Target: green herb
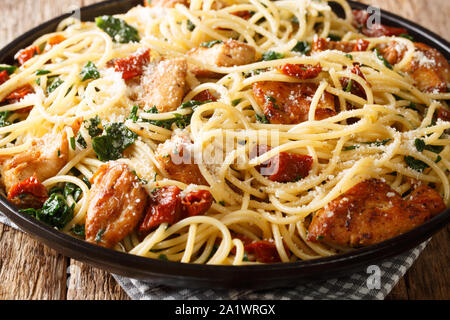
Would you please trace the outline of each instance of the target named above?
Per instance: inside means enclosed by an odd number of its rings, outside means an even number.
[[[439,163],[442,159],[443,158],[439,155],[438,154],[436,161],[435,159],[435,163]]]
[[[7,120],[12,113],[11,111],[2,111],[4,112],[0,112],[0,127],[10,126],[8,125],[12,124],[8,121]]]
[[[319,234],[316,238],[316,240],[323,240],[324,238],[324,236],[320,235]]]
[[[87,147],[87,143],[86,141],[80,133],[78,133],[76,142],[84,149],[88,148]]]
[[[400,34],[399,37],[402,37],[407,39],[411,41],[414,41],[414,37],[408,34],[404,33],[402,34]]]
[[[183,103],[179,108],[179,109],[192,108],[194,109],[199,106],[204,104],[212,102],[212,100],[205,101],[203,102],[194,100],[190,100],[190,101]]]
[[[98,17],[95,19],[96,25],[110,36],[114,40],[112,41],[120,43],[139,42],[140,40],[138,30],[133,27],[129,25],[123,20],[110,16],[105,15],[105,16]]]
[[[386,67],[392,70],[393,68],[391,64],[387,61],[379,51],[378,48],[375,48],[375,52],[378,59],[379,59],[383,62]]]
[[[275,109],[280,109],[280,107],[276,104],[276,100],[273,96],[267,95],[266,94],[265,99],[267,104],[272,104]]]
[[[390,142],[393,139],[385,139],[381,141],[377,140],[379,141],[365,142],[363,142],[363,144],[370,145],[374,145],[378,147],[383,146]]]
[[[87,185],[89,189],[91,188],[91,184],[88,178],[87,178],[83,176],[82,181]]]
[[[91,79],[93,80],[98,79],[100,78],[100,74],[96,66],[93,62],[89,61],[83,68],[80,74],[82,81],[90,80]]]
[[[256,114],[256,120],[261,123],[265,124],[269,124],[270,122],[265,115],[260,115]]]
[[[71,232],[75,235],[84,239],[85,237],[85,225],[75,225],[71,230]]]
[[[58,77],[54,78],[50,78],[48,81],[47,93],[49,94],[55,91],[58,87],[62,85],[63,83],[62,79],[61,79]]]
[[[93,148],[97,155],[100,161],[105,161],[116,160],[122,157],[122,152],[133,144],[137,138],[137,134],[128,129],[123,123],[111,123],[104,127],[107,134],[93,138],[92,143]]]
[[[133,106],[132,110],[129,117],[127,118],[133,121],[135,124],[138,120],[138,115],[137,115],[139,108],[139,106]]]
[[[275,60],[284,58],[284,54],[273,51],[269,51],[262,54],[262,60],[267,61]]]
[[[104,229],[100,229],[97,234],[95,238],[95,240],[97,243],[101,242],[103,235],[104,234],[106,230]]]
[[[346,89],[345,87],[345,92],[351,92],[352,88],[352,85],[353,81],[351,78],[348,82]]]
[[[331,41],[340,41],[342,38],[340,36],[333,34],[329,34],[328,37]]]
[[[87,121],[85,121],[85,127],[88,131],[88,132],[91,137],[95,137],[101,134],[103,130],[99,128],[99,126],[101,123],[99,116],[94,116],[96,117],[92,118]]]
[[[72,196],[75,202],[79,200],[82,193],[82,190],[76,185],[72,183],[66,183],[63,190],[63,194],[66,199],[68,196]]]
[[[73,137],[71,137],[70,140],[70,145],[73,150],[77,149],[76,148],[75,138]]]
[[[350,54],[345,54],[345,55],[348,59],[353,60],[353,56]]]
[[[249,260],[248,257],[247,252],[244,251],[243,261],[246,262],[250,261]]]
[[[183,129],[190,125],[192,114],[183,115],[175,113],[173,118],[164,120],[142,120],[144,121],[157,126],[168,129],[171,129],[172,125],[176,123],[177,127]],[[208,102],[189,101],[181,106],[180,105],[180,109],[191,107],[194,109],[197,106]],[[159,112],[155,106],[146,112],[156,114]]]
[[[412,102],[408,105],[404,107],[408,109],[411,109],[416,111],[420,111],[416,108],[416,104]]]
[[[41,79],[39,78],[38,77],[35,81],[38,86],[42,85],[41,84]]]
[[[359,146],[353,145],[351,146],[345,146],[343,149],[343,151],[347,151],[354,150],[358,148],[359,148]]]
[[[62,229],[69,222],[72,220],[73,216],[74,205],[71,207],[68,206],[63,196],[57,193],[52,193],[49,198],[43,205],[42,209],[25,209],[20,211],[31,215],[37,219],[49,225],[58,229]]]
[[[46,75],[51,73],[51,71],[47,70],[46,70],[40,69],[42,70],[37,70],[36,73],[37,77],[38,76]]]
[[[168,261],[168,259],[166,255],[164,254],[160,254],[158,257],[159,260]]]
[[[422,161],[410,156],[405,156],[404,159],[405,162],[410,168],[419,172],[423,172],[425,169],[429,167],[427,164]]]
[[[193,31],[195,28],[196,27],[194,23],[193,24],[191,20],[188,20],[187,23],[187,28],[189,31]]]
[[[242,102],[242,99],[237,99],[232,101],[232,106],[236,106]]]
[[[243,72],[242,75],[246,78],[257,75],[261,74],[261,73],[266,71],[266,69],[255,69],[257,70],[253,70],[248,72]]]
[[[292,51],[304,54],[306,55],[307,54],[311,51],[311,45],[306,41],[299,41],[292,50]]]
[[[7,71],[8,75],[10,75],[14,73],[17,69],[17,68],[18,67],[9,65],[3,64],[1,64],[0,67],[0,72],[3,71]]]
[[[442,152],[444,148],[444,146],[441,146],[427,145],[424,140],[416,138],[414,143],[416,148],[419,152],[422,152],[423,150],[427,150],[438,154]]]
[[[220,205],[225,207],[226,205],[225,201],[220,201],[218,202]]]
[[[148,181],[139,177],[139,176],[135,170],[133,170],[132,173],[133,174],[137,177],[140,182],[144,185],[148,184]]]
[[[200,44],[200,47],[211,48],[214,46],[214,45],[223,43],[223,41],[219,40],[212,40],[214,41],[204,42]]]
[[[299,21],[297,17],[298,16],[294,16],[289,20],[293,23],[299,25]]]

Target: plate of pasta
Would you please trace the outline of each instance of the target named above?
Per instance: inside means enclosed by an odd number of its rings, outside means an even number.
[[[169,285],[267,288],[286,285],[315,278],[336,276],[401,253],[424,241],[449,222],[450,190],[450,94],[449,43],[433,33],[394,15],[345,0],[181,0],[119,1],[105,2],[81,9],[81,18],[66,14],[40,26],[19,38],[0,52],[0,136],[1,211],[20,227],[53,248],[75,258],[128,277],[152,279]]]

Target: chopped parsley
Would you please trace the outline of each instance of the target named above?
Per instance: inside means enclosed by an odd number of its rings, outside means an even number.
[[[375,53],[378,59],[381,60],[386,67],[392,70],[393,68],[391,64],[387,61],[379,51],[378,48],[375,48]]]
[[[95,240],[97,243],[101,242],[103,235],[104,234],[106,230],[104,229],[100,229],[97,234],[95,238]]]
[[[107,161],[120,159],[124,150],[131,146],[137,138],[137,134],[128,129],[123,123],[111,123],[105,126],[105,133],[104,135],[93,138],[92,143],[93,148],[97,155],[100,161]]]
[[[4,112],[0,112],[0,127],[10,126],[8,125],[12,124],[8,121],[7,120],[12,113],[11,111],[2,111]]]
[[[348,59],[353,60],[353,56],[352,55],[347,53],[347,54],[344,55],[348,58]]]
[[[284,58],[284,54],[273,51],[268,51],[262,54],[262,60],[267,61],[275,60]]]
[[[75,235],[84,239],[85,237],[85,225],[75,225],[71,230],[71,232]]]
[[[95,19],[96,25],[110,36],[114,40],[112,41],[120,43],[139,42],[140,40],[138,30],[126,23],[124,20],[110,16],[105,15],[105,16],[98,17]]]
[[[100,74],[96,66],[93,62],[89,61],[83,68],[80,74],[82,81],[99,79],[100,78]]]
[[[56,78],[52,78],[48,79],[48,83],[47,92],[49,94],[54,92],[57,88],[63,84],[63,80],[58,77],[54,77]]]
[[[256,120],[261,123],[265,124],[269,124],[270,122],[265,115],[260,115],[256,114]]]

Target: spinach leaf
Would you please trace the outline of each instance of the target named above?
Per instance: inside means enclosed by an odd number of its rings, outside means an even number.
[[[80,74],[81,78],[82,76],[82,81],[85,81],[90,79],[94,80],[100,78],[100,74],[97,68],[93,62],[89,61],[83,68]]]
[[[110,36],[114,40],[112,41],[120,43],[139,42],[141,38],[139,37],[138,30],[126,23],[124,20],[110,16],[104,15],[95,19],[96,25]]]
[[[441,146],[427,145],[424,140],[420,139],[416,138],[418,139],[415,139],[415,146],[418,151],[421,152],[424,150],[427,150],[438,154],[442,152],[444,148],[444,146]]]
[[[187,23],[187,28],[189,31],[193,31],[195,28],[196,27],[194,23],[190,20],[188,20]]]
[[[87,147],[87,143],[86,141],[80,133],[78,133],[76,141],[83,149],[86,149]]]
[[[175,112],[174,118],[163,120],[142,120],[142,121],[167,129],[171,129],[172,125],[175,124],[180,128],[183,129],[190,125],[192,114],[182,115]],[[192,101],[187,102],[180,107],[180,109],[191,107],[194,109],[199,105],[203,104],[208,102],[201,102],[192,100]],[[158,111],[155,105],[154,107],[147,111],[147,113],[157,114]]]
[[[139,108],[139,106],[135,105],[137,106],[133,106],[132,110],[129,117],[127,118],[133,121],[135,124],[138,120],[138,115],[137,115]]]
[[[70,194],[73,197],[74,201],[78,201],[82,193],[82,190],[76,185],[72,183],[66,183],[64,188],[63,190],[63,194],[66,199]]]
[[[331,41],[340,41],[342,38],[340,36],[333,34],[329,34],[328,37]]]
[[[256,114],[256,120],[261,123],[266,124],[270,124],[270,122],[264,114],[262,115],[260,115]]]
[[[61,194],[57,193],[52,193],[49,198],[43,205],[42,209],[29,209],[21,210],[21,212],[26,213],[31,215],[37,219],[49,225],[58,229],[62,229],[69,222],[72,220],[73,216],[74,205],[71,207],[68,206],[64,198]]]
[[[52,72],[48,70],[40,69],[42,70],[37,70],[36,72],[36,76],[40,76],[49,74]]]
[[[88,132],[91,137],[95,137],[101,134],[103,130],[100,128],[99,127],[99,126],[101,123],[99,116],[94,116],[96,117],[92,118],[87,121],[85,121],[85,127],[88,131]]]
[[[404,159],[405,162],[410,168],[419,172],[423,172],[425,169],[429,167],[427,164],[422,161],[410,156],[405,156]]]
[[[298,41],[296,45],[292,50],[292,51],[300,53],[305,54],[305,55],[311,51],[311,45],[306,41]]]
[[[264,53],[263,52],[262,58],[264,61],[268,61],[280,59],[284,58],[284,54],[273,51],[268,51]]]
[[[378,59],[379,59],[383,62],[386,67],[392,70],[393,68],[391,64],[387,61],[379,51],[378,48],[375,48],[375,52]]]
[[[123,151],[129,147],[134,143],[137,138],[137,134],[128,129],[123,123],[111,123],[105,126],[105,130],[106,134],[104,135],[93,138],[92,143],[93,148],[97,155],[100,161],[105,161],[116,160],[122,157]]]

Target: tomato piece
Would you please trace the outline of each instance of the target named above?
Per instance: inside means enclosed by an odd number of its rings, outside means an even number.
[[[283,74],[303,80],[316,78],[321,72],[322,68],[320,64],[315,65],[317,66],[298,64],[287,64],[277,69]]]
[[[369,41],[362,39],[358,39],[357,41],[356,39],[356,44],[354,46],[353,51],[358,52],[368,51],[367,50],[368,48],[370,43]]]
[[[242,11],[239,11],[231,13],[231,14],[241,18],[245,20],[249,20],[252,16],[252,13],[250,11],[246,10]]]
[[[33,198],[32,205],[30,202],[29,205],[30,207],[41,208],[44,203],[48,198],[47,190],[44,185],[42,185],[36,177],[33,176],[23,181],[16,184],[9,190],[8,195],[8,200],[13,201],[17,198],[22,198],[25,196],[29,196]]]
[[[214,200],[210,192],[206,190],[201,190],[197,191],[191,192],[185,196],[182,200],[183,209],[184,213],[184,217],[190,217],[202,215],[206,213],[211,207]]]
[[[9,104],[17,103],[18,102],[22,99],[29,94],[35,93],[31,85],[28,84],[24,86],[17,89],[8,95],[5,99]],[[29,106],[31,107],[22,108],[24,109],[15,110],[15,112],[20,113],[24,113],[28,112],[32,110],[33,106]]]
[[[203,103],[209,101],[217,101],[217,99],[214,95],[213,96],[209,90],[204,90],[195,96],[192,100],[198,101]]]
[[[254,242],[250,244],[244,246],[246,253],[255,255],[257,262],[266,263],[278,263],[282,261],[278,253],[275,243],[265,240]]]
[[[154,191],[150,198],[150,205],[142,223],[139,228],[139,233],[145,235],[163,223],[173,224],[179,221],[182,217],[183,211],[180,196],[181,190],[175,186],[166,186],[168,187],[163,187]]]
[[[255,168],[260,172],[260,173],[268,177],[271,181],[283,183],[290,182],[295,182],[308,176],[313,164],[313,158],[309,156],[290,153],[282,152],[279,155],[272,158]],[[250,154],[250,158],[254,158],[256,152],[258,156],[270,151],[271,148],[265,145],[260,145]]]
[[[30,46],[30,47],[23,49],[17,53],[16,58],[18,61],[20,65],[24,65],[25,63],[36,55],[41,53],[39,46]]]
[[[9,80],[9,75],[7,71],[5,70],[4,70],[0,72],[0,85],[1,85],[7,81]]]
[[[442,108],[439,108],[437,111],[437,118],[442,120],[445,121],[450,122],[450,111],[446,109]]]
[[[361,85],[355,81],[354,81],[350,84],[350,79],[348,78],[341,78],[340,81],[343,88],[345,90],[348,88],[349,84],[351,85],[350,89],[350,92],[355,95],[356,95],[365,99],[367,98],[365,91]],[[355,64],[351,72],[361,77],[365,80],[366,80],[365,76],[364,75],[360,69],[358,64]]]
[[[56,45],[66,40],[66,37],[62,35],[56,35],[52,37],[48,40],[47,44],[48,43],[51,47],[52,46]]]
[[[121,58],[114,60],[115,71],[124,73],[122,76],[124,80],[131,79],[135,77],[141,76],[143,73],[143,67],[150,62],[150,49],[148,49],[143,52],[139,52],[126,58]]]

